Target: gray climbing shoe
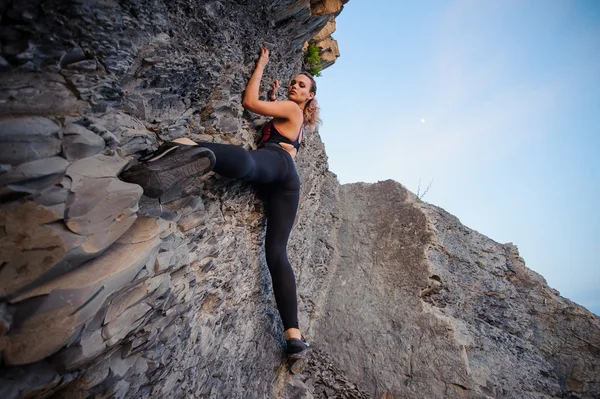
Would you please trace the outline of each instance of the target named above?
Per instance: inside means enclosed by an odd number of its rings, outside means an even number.
[[[159,198],[164,194],[180,180],[189,177],[202,175],[212,170],[215,164],[215,154],[206,147],[179,144],[174,142],[166,142],[155,151],[138,159],[138,163],[134,164],[119,175],[122,180],[140,185],[143,189],[145,195],[151,198]]]

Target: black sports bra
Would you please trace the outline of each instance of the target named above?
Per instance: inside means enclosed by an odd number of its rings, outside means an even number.
[[[276,128],[273,124],[273,119],[264,126],[262,130],[263,134],[259,147],[263,146],[266,143],[274,143],[278,144],[282,142],[292,145],[298,151],[300,147],[300,137],[304,128],[301,127],[296,139],[292,141],[281,134]]]

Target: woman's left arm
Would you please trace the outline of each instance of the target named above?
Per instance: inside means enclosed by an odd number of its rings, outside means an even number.
[[[268,99],[271,101],[275,101],[277,100],[276,95],[277,97],[277,91],[279,87],[279,83],[278,80],[274,80],[272,88],[268,93]]]

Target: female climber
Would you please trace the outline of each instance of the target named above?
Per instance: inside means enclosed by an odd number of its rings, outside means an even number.
[[[297,301],[295,277],[286,252],[287,243],[295,218],[299,201],[300,180],[293,160],[301,146],[304,126],[313,129],[318,122],[318,108],[315,98],[316,84],[311,75],[304,73],[297,74],[288,85],[288,101],[267,102],[259,100],[259,86],[270,53],[263,47],[254,71],[247,85],[242,102],[244,108],[254,113],[274,117],[263,127],[263,137],[257,150],[248,151],[239,146],[204,142],[200,143],[184,138],[165,143],[154,153],[139,159],[139,163],[120,174],[123,180],[141,185],[148,197],[158,198],[165,193],[180,179],[205,173],[211,170],[223,176],[236,178],[253,183],[260,183],[266,195],[266,209],[267,223],[265,245],[266,260],[272,279],[274,294],[283,325],[288,357],[303,358],[309,347],[299,329],[297,313]],[[276,81],[268,96],[274,101],[278,82]]]

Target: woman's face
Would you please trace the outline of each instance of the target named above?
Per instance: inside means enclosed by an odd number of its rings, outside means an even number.
[[[297,103],[301,103],[309,100],[314,97],[314,93],[311,93],[310,91],[312,83],[310,78],[302,74],[298,74],[291,81],[288,88],[288,99]]]

